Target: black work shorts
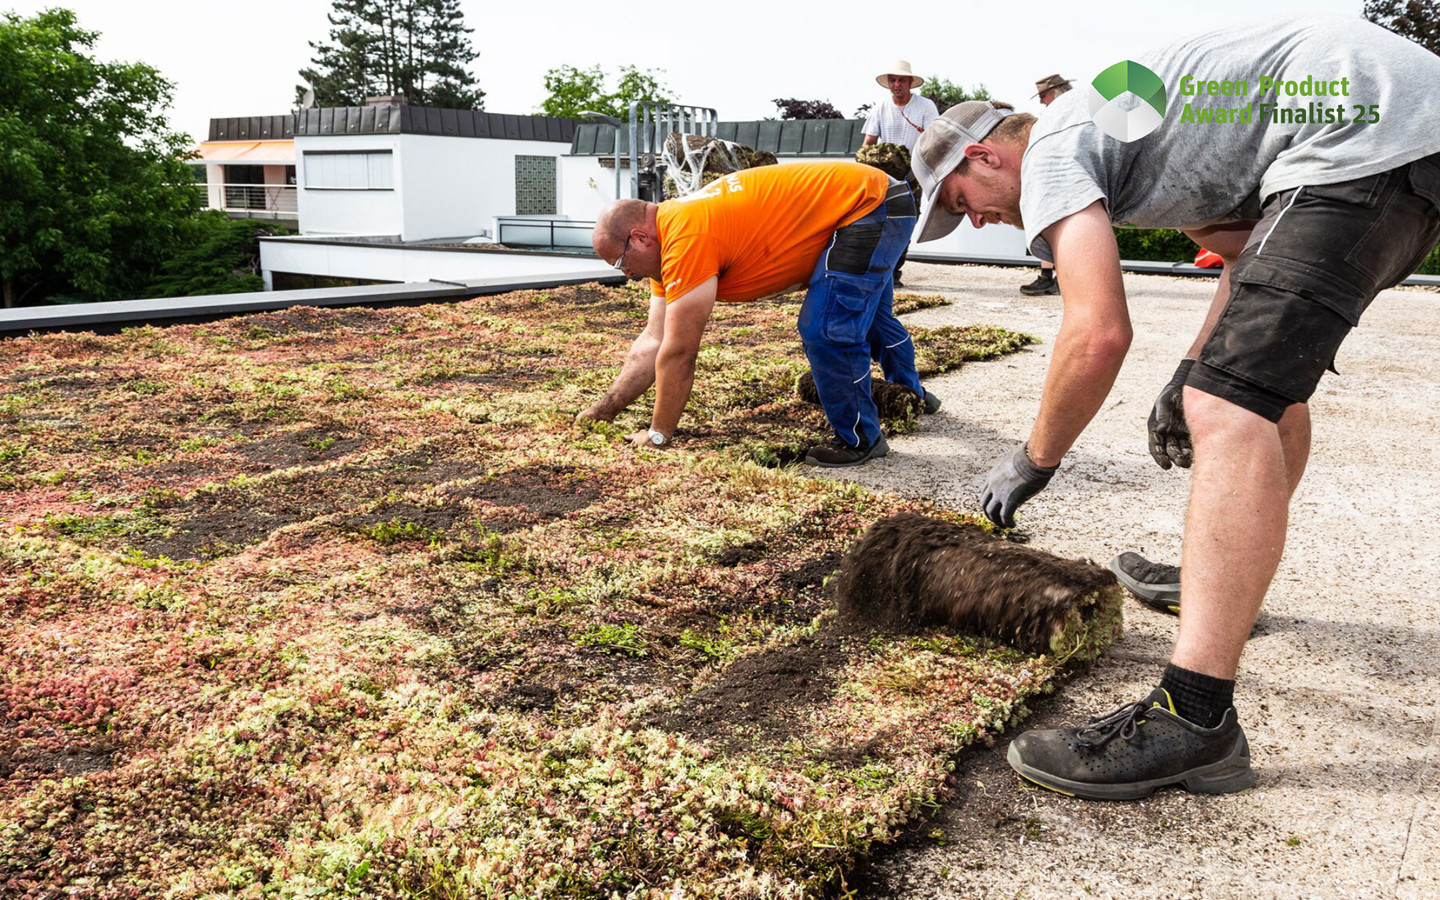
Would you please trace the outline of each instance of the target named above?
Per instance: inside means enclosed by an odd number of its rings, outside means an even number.
[[[1185,383],[1276,422],[1291,404],[1308,402],[1326,368],[1332,369],[1337,349],[1376,295],[1412,274],[1440,239],[1440,153],[1381,173],[1337,184],[1306,186],[1269,196],[1247,245],[1229,273],[1231,296]]]

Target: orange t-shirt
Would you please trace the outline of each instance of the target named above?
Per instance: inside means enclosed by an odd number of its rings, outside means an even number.
[[[652,281],[653,295],[672,300],[680,297],[717,275],[719,300],[748,301],[798,288],[808,282],[819,257],[835,230],[853,222],[878,207],[888,188],[889,178],[875,167],[849,161],[764,166],[726,175],[693,194],[660,203],[657,217],[663,282]]]

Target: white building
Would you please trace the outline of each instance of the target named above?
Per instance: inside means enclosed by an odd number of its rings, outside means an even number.
[[[583,281],[615,274],[589,252],[592,223],[605,203],[616,197],[636,197],[639,181],[631,167],[628,129],[574,120],[397,105],[312,109],[288,116],[212,120],[210,140],[199,148],[207,168],[209,204],[239,216],[292,217],[299,235],[261,240],[261,259],[267,286],[281,290],[376,282],[454,281],[514,284]],[[717,137],[773,153],[781,163],[853,158],[863,139],[860,120],[713,122]],[[966,224],[944,240],[911,248],[914,259],[1025,259],[1023,237],[1017,229],[991,226],[980,232]],[[643,154],[635,155],[641,169],[649,165]]]
[[[575,120],[398,105],[311,109],[286,117],[212,120],[211,137],[199,150],[207,163],[210,205],[244,216],[235,200],[246,193],[266,197],[277,189],[268,181],[273,173],[289,179],[288,198],[298,236],[262,240],[261,257],[267,287],[298,288],[373,282],[448,281],[554,282],[591,280],[614,272],[588,254],[501,253],[492,248],[464,249],[467,241],[488,242],[500,217],[535,217],[546,223],[559,214],[559,157],[570,150]],[[291,167],[279,173],[233,168],[235,160],[259,151],[252,142],[274,155],[277,145],[287,145]],[[261,127],[283,119],[289,141],[253,141]],[[256,181],[255,187],[237,187],[237,174]],[[588,230],[582,244],[588,251]]]
[[[200,159],[194,164],[203,170],[207,207],[226,211],[231,217],[275,220],[291,228],[298,228],[295,152],[293,137],[295,115],[272,116],[211,119],[208,139],[197,148]]]

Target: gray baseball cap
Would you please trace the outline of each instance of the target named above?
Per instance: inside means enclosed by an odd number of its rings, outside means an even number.
[[[912,169],[922,188],[925,208],[918,226],[918,242],[925,242],[941,238],[952,232],[964,218],[942,208],[935,198],[941,182],[959,166],[968,145],[981,142],[1002,120],[1012,114],[1014,110],[997,108],[988,101],[972,100],[951,106],[922,133],[912,153]]]

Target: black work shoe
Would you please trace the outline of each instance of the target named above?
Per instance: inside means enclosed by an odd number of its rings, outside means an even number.
[[[1176,715],[1169,694],[1158,687],[1143,701],[1127,704],[1105,716],[1094,718],[1081,728],[1030,731],[1017,737],[1008,748],[1007,761],[1021,776],[1047,789],[1084,799],[1126,800],[1144,798],[1159,788],[1176,785],[1194,793],[1227,794],[1253,787],[1254,781],[1248,744],[1232,707],[1226,710],[1222,723],[1213,729],[1202,728]]]
[[[1109,561],[1109,568],[1126,588],[1140,600],[1153,608],[1163,612],[1178,614],[1180,607],[1180,567],[1151,562],[1137,552],[1126,551]]]
[[[871,444],[865,446],[853,447],[836,438],[826,444],[810,448],[804,458],[804,462],[811,465],[828,468],[856,466],[875,458],[884,457],[889,451],[889,446],[882,434]]]
[[[1057,280],[1053,274],[1053,270],[1042,270],[1041,274],[1033,281],[1020,287],[1020,293],[1027,295],[1051,295],[1059,293],[1060,289]]]
[[[942,400],[927,390],[922,388],[923,394],[923,409],[926,414],[933,414],[939,411],[942,405]]]

